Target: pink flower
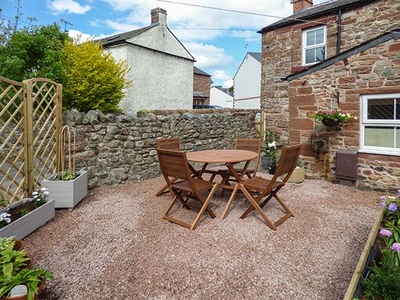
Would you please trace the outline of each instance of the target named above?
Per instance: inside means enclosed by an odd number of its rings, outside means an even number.
[[[400,243],[393,243],[393,245],[391,247],[392,250],[398,253],[400,253]]]
[[[379,234],[383,236],[390,237],[392,236],[392,232],[390,230],[386,229],[381,229],[379,233]]]

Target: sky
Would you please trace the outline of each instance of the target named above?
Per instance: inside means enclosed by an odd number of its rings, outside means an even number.
[[[256,32],[268,25],[292,14],[292,6],[289,0],[178,0],[174,1],[166,0],[20,0],[20,19],[18,24],[20,28],[32,24],[38,25],[59,24],[62,30],[67,30],[70,36],[74,37],[81,35],[82,39],[90,38],[94,39],[149,26],[151,9],[161,7],[167,11],[167,24],[170,29],[196,60],[194,65],[212,76],[213,85],[232,86],[232,80],[236,73],[247,52],[261,52],[261,35]],[[17,0],[0,0],[0,18],[12,22],[17,14]],[[315,6],[328,0],[314,0]]]

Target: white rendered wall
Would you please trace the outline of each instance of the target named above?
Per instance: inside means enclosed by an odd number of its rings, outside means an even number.
[[[213,105],[217,105],[221,106],[225,108],[232,108],[233,106],[233,97],[224,92],[219,89],[215,87],[212,87],[210,90],[210,104]]]
[[[234,78],[234,108],[241,108],[260,109],[260,99],[261,77],[261,63],[252,56],[247,54],[241,65],[238,70]]]
[[[131,85],[126,91],[126,96],[120,103],[120,107],[124,112],[136,114],[139,110],[168,109],[191,109],[193,102],[193,64],[192,57],[172,35],[168,29],[164,26],[156,26],[159,30],[152,29],[136,38],[132,38],[130,42],[139,43],[145,47],[141,47],[130,44],[125,44],[107,48],[116,60],[126,59],[130,70],[126,78],[132,81]],[[171,54],[163,53],[159,51],[164,51]],[[158,51],[151,50],[147,48],[152,48]]]

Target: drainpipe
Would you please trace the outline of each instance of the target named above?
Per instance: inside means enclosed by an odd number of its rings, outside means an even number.
[[[338,11],[337,28],[337,40],[336,51],[336,55],[340,54],[341,50],[341,33],[342,15],[342,11],[340,10]]]

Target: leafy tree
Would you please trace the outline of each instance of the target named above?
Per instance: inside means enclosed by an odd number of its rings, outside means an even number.
[[[25,27],[21,30],[14,30],[10,36],[0,48],[0,75],[17,81],[21,81],[25,79],[37,77],[44,77],[59,82],[63,71],[63,67],[60,58],[63,45],[69,38],[67,34],[61,31],[59,26],[55,23],[51,25],[46,25]]]
[[[85,112],[92,109],[98,109],[109,112],[118,110],[118,105],[120,101],[124,96],[124,90],[130,83],[125,76],[128,71],[127,61],[116,61],[110,53],[104,51],[100,43],[91,41],[79,44],[68,41],[65,45],[62,52],[62,61],[65,71],[62,81],[63,85],[63,109],[70,109],[74,108],[80,111]]]

